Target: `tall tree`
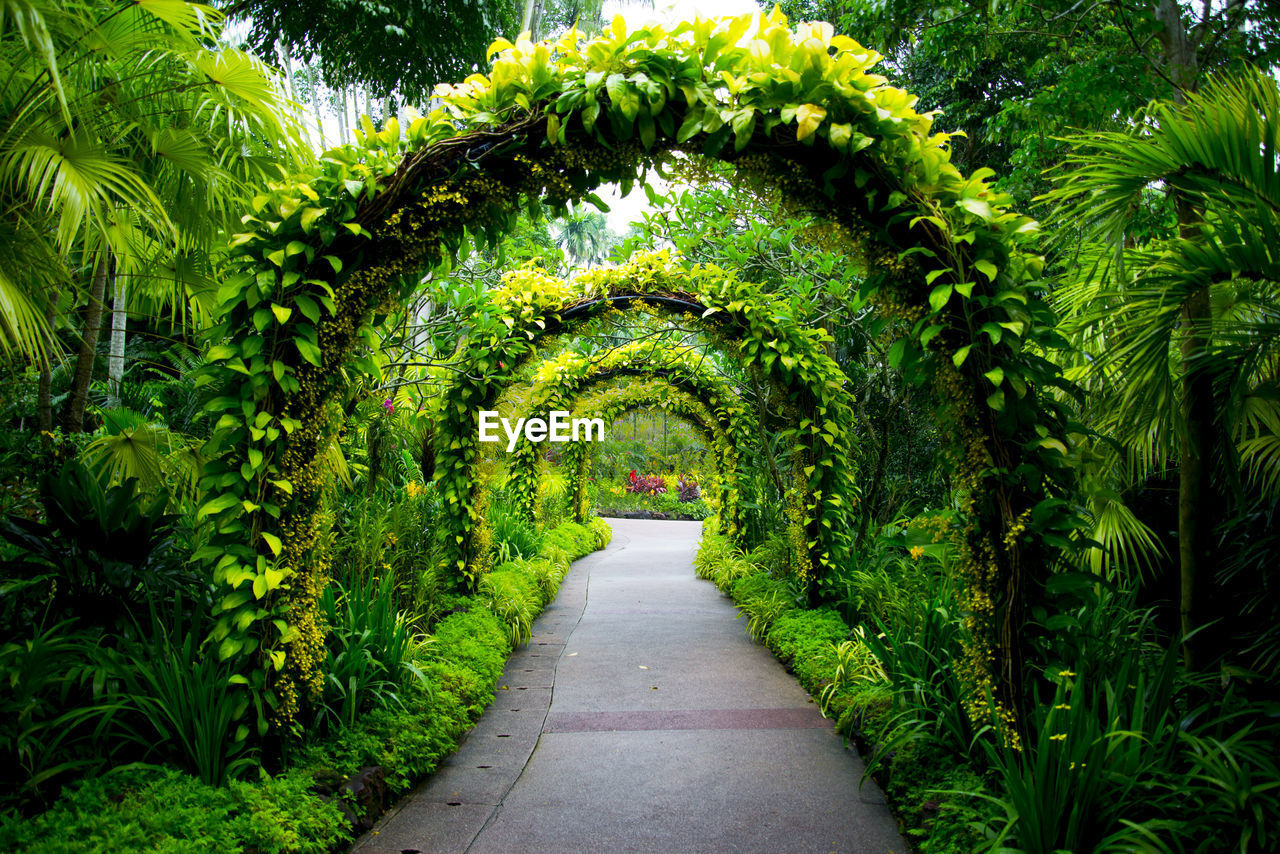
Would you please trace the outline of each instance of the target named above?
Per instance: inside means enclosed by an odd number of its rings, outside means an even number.
[[[333,89],[357,85],[379,98],[393,93],[410,102],[424,103],[437,83],[461,80],[484,64],[487,46],[498,36],[513,36],[520,26],[523,3],[516,0],[449,0],[441,3],[412,0],[387,4],[378,0],[233,0],[222,5],[228,16],[249,21],[248,43],[262,56],[275,56],[278,49],[318,68],[326,85]]]
[[[600,212],[575,207],[563,218],[557,222],[554,228],[554,235],[557,242],[576,263],[582,266],[590,266],[602,262],[607,256],[613,244],[614,240],[604,216]]]
[[[1001,185],[1024,207],[1049,188],[1042,173],[1067,153],[1059,138],[1073,129],[1117,130],[1153,98],[1179,98],[1181,90],[1194,91],[1204,74],[1253,64],[1267,68],[1280,54],[1280,7],[1266,0],[1226,0],[1222,2],[1179,2],[1175,0],[1131,0],[1085,3],[1063,0],[998,3],[962,0],[937,3],[920,0],[793,0],[780,5],[794,19],[822,19],[887,55],[886,68],[895,83],[920,97],[920,109],[942,111],[938,126],[967,134],[953,142],[956,164],[967,171],[989,166],[1001,177]]]

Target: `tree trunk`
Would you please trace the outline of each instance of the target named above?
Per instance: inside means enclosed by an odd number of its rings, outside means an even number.
[[[860,549],[873,521],[873,514],[876,508],[887,468],[887,464],[890,448],[890,425],[886,417],[886,422],[880,432],[877,453],[876,466],[873,475],[871,485],[863,499],[861,518],[855,542],[855,549]]]
[[[543,0],[526,0],[525,4],[522,27],[522,31],[529,32],[533,41],[538,41],[538,31],[541,21],[543,5]]]
[[[77,363],[69,400],[65,426],[69,433],[83,432],[89,389],[92,381],[95,357],[104,308],[103,303],[109,277],[109,268],[111,261],[105,252],[98,257],[91,282],[88,305],[86,309]]]
[[[1208,328],[1211,316],[1208,288],[1204,288],[1182,307],[1182,321],[1185,328],[1180,347],[1183,364],[1182,384],[1184,429],[1180,444],[1179,505],[1180,616],[1181,630],[1184,638],[1199,625],[1203,605],[1204,585],[1203,571],[1209,567],[1205,548],[1213,527],[1208,518],[1212,504],[1209,457],[1212,442],[1213,392],[1210,379],[1202,369],[1187,367],[1204,354],[1208,345]],[[1184,661],[1189,668],[1199,665],[1198,644],[1183,640]]]
[[[127,315],[127,277],[116,275],[114,284],[111,319],[111,333],[108,360],[108,386],[111,397],[117,400],[120,398],[124,369],[124,353],[126,341]]]
[[[1183,23],[1181,6],[1177,0],[1159,0],[1155,10],[1155,18],[1163,27],[1158,36],[1164,51],[1170,78],[1177,87],[1174,92],[1174,102],[1181,104],[1185,103],[1185,94],[1196,88],[1199,69],[1198,60],[1195,49]]]
[[[327,141],[320,104],[319,93],[320,84],[318,79],[311,89],[311,106],[315,116],[316,126],[319,136],[320,143],[322,149],[328,149]]]
[[[1184,662],[1189,669],[1202,665],[1201,641],[1186,639],[1203,619],[1205,587],[1203,572],[1212,564],[1208,559],[1208,543],[1214,527],[1208,519],[1216,504],[1211,493],[1211,467],[1209,458],[1213,437],[1214,400],[1211,380],[1196,365],[1207,351],[1211,329],[1210,290],[1206,287],[1192,295],[1182,306],[1180,351],[1182,360],[1182,421],[1179,439],[1178,546],[1179,554],[1179,612]],[[1196,88],[1199,70],[1198,57],[1183,22],[1181,5],[1175,0],[1159,0],[1154,14],[1163,27],[1158,36],[1165,53],[1170,79],[1175,83],[1174,102],[1185,105],[1185,95]],[[1180,237],[1193,240],[1200,236],[1200,214],[1192,200],[1179,196],[1175,201]]]
[[[58,348],[54,328],[57,306],[60,294],[60,290],[56,288],[50,293],[45,312],[46,328],[49,332],[48,339],[48,347],[45,358],[41,363],[38,384],[38,426],[41,433],[51,433],[53,429],[53,416],[51,400],[51,374],[53,357]],[[51,442],[46,435],[45,440],[47,446]]]

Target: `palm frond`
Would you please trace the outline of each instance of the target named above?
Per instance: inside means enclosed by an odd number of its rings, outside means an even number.
[[[123,408],[103,410],[104,433],[87,446],[82,453],[87,464],[110,483],[120,483],[134,477],[143,489],[155,489],[163,486],[162,456],[169,451],[170,437],[162,424],[152,422],[142,414]]]

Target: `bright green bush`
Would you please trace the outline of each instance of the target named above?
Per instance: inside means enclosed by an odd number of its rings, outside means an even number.
[[[613,535],[612,529],[606,521],[600,517],[594,517],[589,520],[587,526],[588,530],[594,535],[595,539],[596,549],[604,549],[611,542]]]
[[[505,501],[492,500],[489,510],[489,519],[496,562],[501,563],[520,558],[531,558],[537,554],[541,545],[542,535],[532,521],[522,518],[518,510]]]
[[[389,573],[380,579],[370,579],[345,590],[335,581],[321,595],[320,610],[329,628],[326,643],[325,687],[319,710],[322,717],[333,725],[352,726],[358,714],[372,708],[400,705],[400,690],[412,681],[423,681],[420,662],[429,640],[413,631],[414,619],[409,613],[396,610],[395,580]]]
[[[551,557],[553,553],[570,563],[596,549],[597,536],[585,526],[572,522],[564,522],[544,535],[541,552],[543,556]]]
[[[543,598],[536,579],[522,564],[507,562],[481,577],[477,595],[486,607],[500,618],[507,628],[509,640],[513,647],[527,642],[531,635],[533,621],[542,608]]]
[[[26,822],[0,815],[0,850],[56,854],[73,849],[79,852],[184,852],[189,851],[246,852],[315,852],[321,854],[340,842],[351,839],[339,806],[312,793],[311,774],[296,771],[250,783],[234,782],[228,787],[214,787],[174,769],[136,768],[82,781],[67,788],[57,807]]]
[[[782,612],[770,625],[764,639],[767,646],[782,661],[790,666],[804,688],[816,697],[833,679],[839,663],[837,652],[838,645],[849,637],[849,628],[835,611],[826,609],[812,610],[793,608]]]
[[[728,593],[735,583],[746,576],[755,574],[760,571],[745,559],[729,538],[705,532],[701,544],[693,562],[697,576],[711,581],[723,592]]]

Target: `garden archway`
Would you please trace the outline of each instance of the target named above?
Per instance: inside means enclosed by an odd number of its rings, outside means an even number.
[[[621,23],[589,42],[571,33],[555,44],[498,44],[492,72],[440,90],[441,107],[403,129],[394,121],[378,132],[367,121],[357,144],[328,152],[313,171],[276,184],[256,198],[235,243],[244,271],[221,288],[220,323],[200,381],[215,390],[205,406],[215,418],[199,516],[213,523],[212,543],[200,551],[221,590],[214,639],[223,658],[240,658],[245,679],[278,724],[290,725],[304,696],[319,689],[323,632],[315,607],[328,570],[313,513],[325,476],[318,454],[330,441],[349,371],[377,371],[366,353],[383,310],[412,292],[419,271],[439,263],[470,240],[497,236],[510,226],[521,199],[559,209],[607,181],[631,182],[678,151],[729,162],[743,179],[776,188],[789,203],[818,212],[851,247],[859,247],[872,271],[864,288],[879,310],[908,324],[909,334],[892,344],[890,360],[935,392],[961,497],[963,525],[954,531],[970,638],[961,667],[979,713],[988,689],[1005,699],[1019,674],[1017,638],[1027,566],[1046,565],[1074,521],[1060,478],[1069,441],[1065,416],[1044,391],[1062,382],[1059,370],[1039,354],[1055,346],[1051,314],[1037,292],[1041,260],[1023,250],[1036,233],[1033,221],[1009,211],[984,174],[964,177],[950,164],[946,137],[913,109],[914,99],[870,71],[880,56],[819,23],[792,28],[777,13],[628,31]],[[556,321],[564,296],[552,294],[478,316],[470,344],[504,340],[510,324]],[[461,416],[475,401],[454,397],[448,433],[458,436]],[[498,371],[497,361],[463,353],[487,377]],[[455,510],[467,512],[461,494],[453,495]]]
[[[530,413],[569,408],[598,386],[613,384],[622,377],[639,377],[642,383],[634,387],[605,389],[606,398],[596,402],[607,421],[618,416],[623,408],[653,406],[671,409],[702,424],[719,459],[726,493],[722,498],[732,504],[737,495],[738,450],[750,441],[743,410],[732,387],[692,353],[634,341],[600,356],[569,352],[544,363],[536,373],[528,404]],[[536,490],[538,446],[523,439],[518,442],[509,464],[510,478],[518,493],[532,495]],[[736,516],[730,506],[724,518],[727,532],[736,533]],[[577,462],[580,443],[569,445],[568,455]],[[523,506],[526,517],[532,517],[533,507],[530,501]],[[579,499],[581,486],[580,480],[571,482]]]
[[[576,416],[598,417],[608,424],[637,409],[660,409],[688,423],[704,440],[716,459],[717,471],[714,495],[716,518],[721,532],[731,535],[736,534],[739,526],[737,515],[738,477],[740,462],[738,445],[702,401],[686,392],[675,389],[663,382],[651,380],[637,384],[615,385],[577,400],[573,411]],[[586,485],[590,470],[591,457],[589,445],[582,442],[573,442],[566,449],[561,460],[569,475],[569,492],[574,503],[576,521],[584,522],[589,509],[586,505]]]
[[[435,465],[444,498],[463,510],[443,523],[445,556],[453,570],[473,580],[483,568],[472,563],[483,556],[470,553],[471,534],[484,516],[474,469],[479,457],[476,412],[492,408],[512,381],[512,373],[494,374],[486,366],[501,363],[517,367],[534,354],[546,336],[570,334],[602,314],[626,308],[681,316],[705,326],[727,356],[755,368],[784,390],[797,451],[794,463],[798,480],[807,491],[788,494],[787,515],[794,527],[792,547],[802,572],[804,588],[827,567],[849,557],[852,541],[845,511],[857,493],[850,460],[853,455],[852,412],[844,374],[826,350],[831,339],[823,330],[793,323],[779,300],[715,266],[680,268],[665,253],[639,254],[620,267],[589,271],[568,284],[535,269],[510,272],[477,315],[490,311],[498,315],[489,337],[468,336],[467,350],[455,357],[452,386],[438,399],[440,416]],[[544,412],[572,399],[584,382],[604,380],[626,370],[690,378],[707,375],[697,364],[701,357],[635,340],[593,358],[567,352],[540,365],[527,406],[531,412]],[[517,491],[532,492],[536,449],[530,442],[517,445]],[[708,380],[707,402],[728,414],[737,395],[725,383]]]

